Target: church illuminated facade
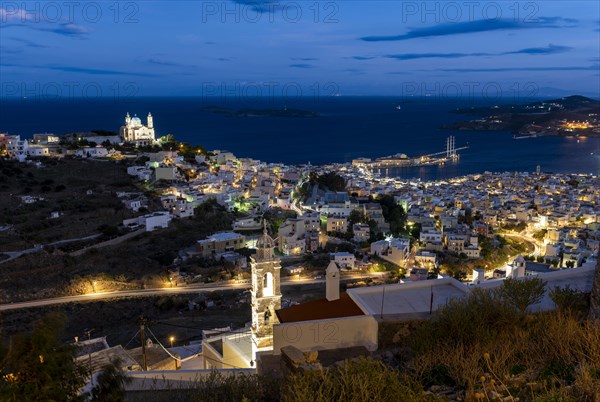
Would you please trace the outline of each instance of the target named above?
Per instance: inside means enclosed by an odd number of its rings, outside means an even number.
[[[123,141],[129,143],[133,143],[138,147],[152,145],[156,142],[152,115],[149,113],[147,117],[147,125],[143,125],[140,118],[135,115],[131,117],[128,112],[125,118],[125,125],[120,127],[120,135]]]
[[[273,325],[278,323],[275,311],[281,308],[280,273],[281,267],[279,258],[275,256],[274,251],[275,246],[273,239],[267,234],[266,225],[263,234],[258,240],[256,244],[257,253],[251,257],[251,264],[252,286],[251,297],[252,319],[252,329],[259,348],[268,346],[272,344],[272,337]]]

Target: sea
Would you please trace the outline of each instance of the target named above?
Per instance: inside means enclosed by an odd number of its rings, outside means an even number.
[[[460,151],[458,161],[440,166],[398,168],[381,171],[382,175],[425,180],[439,180],[473,173],[514,171],[534,172],[538,165],[543,172],[600,174],[600,138],[543,137],[514,140],[510,131],[479,132],[443,129],[444,124],[478,117],[454,113],[457,108],[489,105],[489,101],[474,99],[445,99],[377,97],[333,97],[322,98],[256,98],[252,99],[194,98],[76,99],[51,100],[33,99],[0,99],[0,131],[31,138],[36,132],[61,134],[93,130],[117,131],[124,122],[125,114],[138,115],[144,124],[149,111],[153,114],[157,136],[173,134],[177,140],[199,145],[208,150],[229,150],[239,157],[247,157],[275,163],[320,165],[335,162],[349,162],[358,157],[374,158],[404,153],[410,157],[445,151],[447,138],[454,135],[456,147],[469,147]],[[225,107],[232,110],[247,109],[297,109],[319,113],[319,117],[275,117],[271,116],[241,117],[202,110],[212,106]],[[493,101],[499,104],[512,102],[508,99]]]

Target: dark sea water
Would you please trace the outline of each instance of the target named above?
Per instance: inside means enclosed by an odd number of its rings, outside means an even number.
[[[573,138],[548,137],[514,140],[511,132],[478,132],[445,130],[439,128],[444,124],[473,117],[451,113],[458,107],[482,105],[476,101],[440,101],[424,99],[403,102],[393,98],[345,97],[325,98],[232,100],[197,98],[159,98],[47,101],[37,100],[0,100],[0,130],[29,138],[35,133],[49,132],[57,134],[98,129],[118,131],[126,112],[139,115],[144,123],[147,112],[152,112],[158,136],[173,134],[179,140],[201,145],[208,149],[229,150],[239,157],[250,157],[270,162],[323,164],[329,162],[346,162],[358,157],[378,157],[401,153],[416,156],[445,150],[446,138],[450,135],[456,136],[456,147],[468,145],[468,149],[459,152],[460,161],[442,166],[392,170],[382,173],[402,177],[418,177],[424,180],[444,178],[485,171],[535,171],[537,165],[548,172],[600,174],[600,138],[577,139]],[[259,117],[235,117],[202,111],[205,106],[222,106],[234,109],[246,108],[263,109],[299,109],[318,112],[321,116],[313,118]]]

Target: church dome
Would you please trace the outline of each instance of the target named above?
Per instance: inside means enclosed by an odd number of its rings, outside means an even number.
[[[141,120],[138,116],[131,118],[131,124],[134,126],[140,126],[142,125]]]
[[[257,240],[256,247],[257,250],[256,259],[260,261],[264,260],[268,260],[273,258],[273,251],[275,247],[274,240],[269,236],[267,232],[266,221],[264,221],[263,235]]]
[[[267,234],[265,229],[265,231],[262,236],[258,239],[256,244],[256,248],[273,248],[275,247],[274,242],[274,240]]]

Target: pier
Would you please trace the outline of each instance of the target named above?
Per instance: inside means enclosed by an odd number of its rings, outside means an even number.
[[[400,167],[416,167],[443,164],[450,161],[455,161],[459,159],[459,155],[457,151],[463,150],[468,148],[468,146],[456,147],[454,136],[449,136],[446,141],[446,150],[411,158],[404,154],[398,154],[391,156],[383,157],[372,160],[368,160],[357,161],[356,164],[360,164],[369,169],[376,169]]]

